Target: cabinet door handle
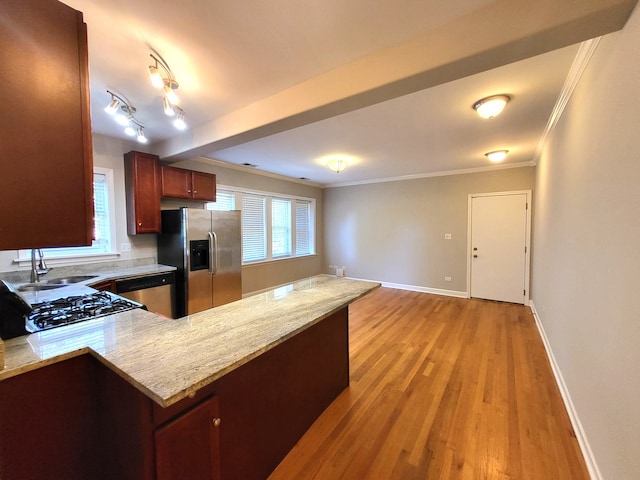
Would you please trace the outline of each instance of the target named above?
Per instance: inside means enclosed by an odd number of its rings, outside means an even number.
[[[218,427],[220,425],[221,421],[222,420],[218,417],[217,417],[213,419],[212,422],[215,427]]]

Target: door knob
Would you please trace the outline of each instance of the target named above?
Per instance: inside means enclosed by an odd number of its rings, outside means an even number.
[[[222,420],[218,417],[212,420],[213,425],[216,427],[218,427],[220,425],[221,421]]]

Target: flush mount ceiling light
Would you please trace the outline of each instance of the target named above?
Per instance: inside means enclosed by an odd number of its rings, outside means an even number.
[[[112,115],[117,123],[125,128],[124,129],[125,134],[129,136],[136,136],[139,143],[147,143],[147,139],[144,134],[144,127],[133,115],[137,112],[136,108],[123,98],[112,92],[107,89],[107,93],[111,95],[111,99],[109,103],[104,109],[108,114]]]
[[[356,158],[350,155],[344,154],[332,154],[323,157],[317,160],[315,160],[321,164],[326,165],[328,168],[336,173],[339,173],[349,166],[356,162]]]
[[[484,98],[476,102],[473,106],[474,109],[480,117],[487,119],[491,119],[499,115],[503,111],[510,99],[509,95],[500,94],[502,95],[496,95]]]
[[[343,157],[335,157],[328,159],[326,163],[327,167],[336,173],[339,173],[345,169],[349,164],[348,160]]]
[[[485,153],[485,156],[492,162],[497,163],[503,161],[506,157],[508,153],[508,150],[498,150],[494,151]]]

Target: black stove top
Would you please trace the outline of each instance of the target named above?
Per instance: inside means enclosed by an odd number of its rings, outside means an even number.
[[[144,306],[138,303],[107,292],[97,292],[83,295],[66,297],[32,305],[33,309],[26,319],[26,329],[31,333],[69,324],[97,318],[107,315],[137,308],[144,308]]]

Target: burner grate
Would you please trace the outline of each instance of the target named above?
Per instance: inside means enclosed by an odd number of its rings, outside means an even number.
[[[106,292],[97,292],[91,294],[61,298],[33,305],[33,311],[28,315],[27,323],[31,331],[38,331],[96,318],[111,314],[142,307],[142,305]]]

